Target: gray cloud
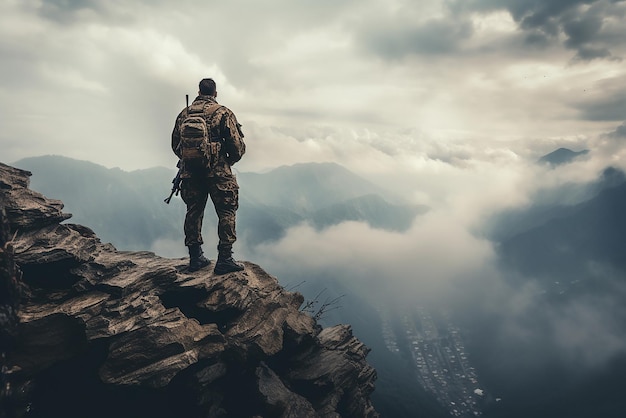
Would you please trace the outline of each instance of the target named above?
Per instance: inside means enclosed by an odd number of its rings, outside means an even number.
[[[616,130],[608,134],[609,136],[617,139],[626,138],[626,122],[625,122],[616,128]]]
[[[112,2],[103,2],[95,0],[45,0],[37,4],[30,4],[27,2],[21,5],[22,9],[28,11],[33,11],[42,18],[48,21],[63,25],[68,25],[84,23],[86,21],[93,21],[106,20],[111,22],[116,21],[123,21],[128,19],[128,15],[116,12],[116,5]]]
[[[552,42],[558,42],[561,34],[565,37],[564,46],[576,51],[575,60],[588,61],[598,58],[614,58],[612,48],[620,47],[622,42],[617,38],[626,36],[626,29],[624,25],[624,16],[626,9],[626,3],[622,0],[558,0],[552,1],[530,0],[526,1],[510,0],[503,1],[489,0],[455,0],[448,3],[455,14],[463,14],[471,11],[484,12],[499,10],[506,10],[525,33],[527,45],[544,46]],[[619,53],[624,53],[620,48]]]
[[[583,109],[585,117],[591,120],[604,120],[617,121],[623,119],[626,111],[626,91],[612,97],[605,98],[604,100],[597,102]]]
[[[402,19],[385,21],[373,26],[369,26],[364,29],[363,40],[367,47],[375,53],[386,58],[397,59],[413,54],[422,55],[433,55],[448,54],[456,52],[460,49],[460,44],[472,35],[472,27],[469,21],[430,20],[422,23],[416,22],[402,22]]]
[[[597,83],[593,86],[590,86],[589,91],[582,95],[575,107],[580,111],[583,118],[594,121],[619,121],[624,120],[624,115],[626,115],[626,89],[623,84],[626,79],[623,77],[608,78]]]

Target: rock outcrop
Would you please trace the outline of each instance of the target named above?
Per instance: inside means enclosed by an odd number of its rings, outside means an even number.
[[[19,305],[19,271],[15,265],[13,249],[10,238],[10,229],[4,209],[0,204],[0,418],[13,416],[14,406],[17,398],[13,392],[12,369],[7,361],[7,354],[14,349],[17,334],[18,322],[17,312]]]
[[[17,266],[21,269],[23,290],[18,315],[19,320],[14,345],[9,351],[8,360],[17,386],[31,388],[28,397],[28,416],[107,417],[378,417],[369,399],[377,373],[365,360],[368,350],[352,333],[348,325],[323,329],[308,315],[299,311],[304,297],[281,288],[276,279],[254,264],[246,262],[244,272],[215,276],[210,267],[190,274],[186,269],[187,259],[166,259],[149,252],[124,252],[104,243],[87,227],[63,222],[71,216],[62,212],[63,204],[28,189],[29,173],[0,163],[0,206],[4,206],[12,239],[10,244]]]

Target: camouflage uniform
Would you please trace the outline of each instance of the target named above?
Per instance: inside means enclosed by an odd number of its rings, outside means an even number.
[[[236,240],[236,211],[238,207],[238,185],[236,179],[231,170],[231,166],[241,158],[245,152],[244,136],[233,112],[225,106],[220,106],[212,112],[205,110],[204,116],[211,133],[211,140],[221,142],[221,150],[211,169],[207,169],[200,171],[189,171],[183,165],[181,175],[182,180],[181,191],[181,196],[187,207],[187,211],[184,224],[185,240],[185,246],[199,245],[203,244],[201,230],[205,207],[210,195],[218,217],[218,235],[219,239],[218,250],[221,254],[230,254],[233,244]],[[181,158],[180,141],[180,125],[187,115],[186,107],[178,116],[172,134],[172,149],[177,156]],[[199,95],[190,106],[209,106],[218,103],[213,96]]]

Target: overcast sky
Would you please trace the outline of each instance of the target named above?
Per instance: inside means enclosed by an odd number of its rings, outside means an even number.
[[[218,100],[234,110],[245,129],[249,152],[238,169],[253,171],[304,161],[341,161],[356,171],[381,170],[388,156],[395,165],[399,158],[449,163],[485,159],[540,156],[562,145],[581,150],[603,137],[626,135],[626,1],[604,0],[272,0],[264,1],[0,0],[0,161],[11,162],[27,156],[58,154],[127,170],[176,164],[168,144],[174,119],[184,104],[184,94],[195,95],[199,79],[212,76],[218,83]]]

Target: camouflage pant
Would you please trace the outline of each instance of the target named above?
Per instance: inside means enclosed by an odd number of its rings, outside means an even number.
[[[213,203],[218,219],[218,234],[219,240],[218,251],[229,252],[236,239],[236,211],[238,207],[238,185],[235,177],[231,175],[222,177],[205,177],[184,179],[181,188],[181,197],[187,206],[187,210],[184,224],[185,240],[185,246],[204,244],[201,232],[205,208],[209,195]]]

